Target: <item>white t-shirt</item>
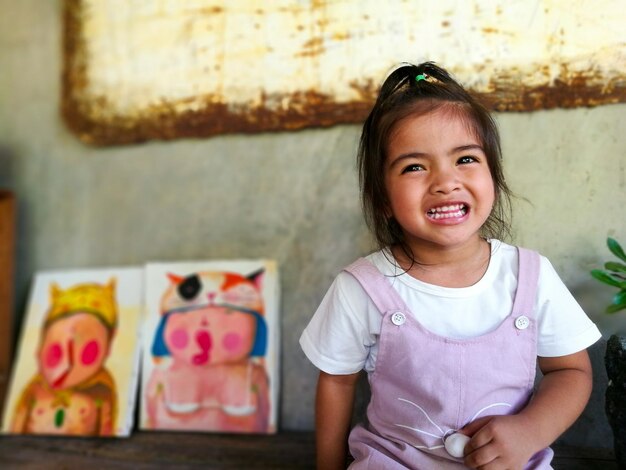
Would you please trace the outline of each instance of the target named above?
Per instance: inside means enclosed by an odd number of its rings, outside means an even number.
[[[511,312],[517,286],[518,254],[516,247],[491,239],[491,257],[486,273],[475,285],[462,288],[448,288],[422,282],[403,272],[389,251],[377,251],[365,257],[386,276],[419,322],[427,329],[436,334],[456,339],[465,339],[480,336],[496,329]],[[329,374],[351,374],[364,369],[371,373],[375,367],[382,316],[372,301],[355,278],[347,272],[341,272],[334,281],[300,339],[300,344],[305,354],[316,367]],[[538,324],[537,355],[544,357],[564,356],[583,350],[597,341],[602,336],[594,323],[589,319],[560,279],[549,261],[542,255],[535,308]]]

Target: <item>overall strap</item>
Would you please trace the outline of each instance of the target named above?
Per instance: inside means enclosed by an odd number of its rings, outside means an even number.
[[[537,252],[523,248],[518,248],[519,267],[518,278],[518,284],[516,292],[512,311],[513,315],[523,315],[534,318],[535,314],[534,309],[539,276],[540,262],[540,257]]]
[[[399,311],[408,312],[408,308],[397,292],[392,286],[388,277],[384,276],[373,264],[364,258],[360,258],[344,269],[347,272],[356,278],[378,309],[383,315],[390,311]]]

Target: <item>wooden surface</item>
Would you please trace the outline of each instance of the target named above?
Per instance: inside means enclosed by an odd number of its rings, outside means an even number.
[[[15,236],[14,232],[15,220],[15,205],[13,193],[0,189],[0,404],[4,403],[4,397],[9,377],[12,328],[13,282]],[[2,416],[2,410],[0,406],[0,419]]]
[[[272,436],[256,436],[176,433],[138,432],[127,439],[91,439],[24,436],[0,436],[0,468],[4,470],[11,469],[134,469],[232,469],[313,469],[315,464],[314,453],[314,435],[308,432],[294,432],[282,433]],[[553,466],[555,470],[618,470],[611,453],[604,449],[586,449],[557,447]]]

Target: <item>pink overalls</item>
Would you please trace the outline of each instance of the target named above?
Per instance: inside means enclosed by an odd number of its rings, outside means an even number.
[[[536,372],[536,321],[534,307],[539,267],[538,253],[520,248],[518,286],[511,314],[495,330],[477,338],[457,340],[439,336],[427,330],[416,320],[387,278],[365,259],[360,259],[345,269],[358,280],[382,314],[382,324],[375,370],[369,378],[372,395],[367,411],[368,424],[355,427],[349,437],[350,452],[355,459],[350,469],[404,469],[436,470],[465,468],[461,459],[450,456],[444,448],[444,439],[473,420],[486,415],[516,414],[527,404],[531,396]],[[536,454],[527,465],[525,469],[550,469],[553,452],[548,448]]]

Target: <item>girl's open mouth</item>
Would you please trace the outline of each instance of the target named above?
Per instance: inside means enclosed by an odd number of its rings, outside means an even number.
[[[463,203],[454,203],[456,204],[445,205],[429,209],[427,212],[427,216],[432,219],[436,220],[445,219],[460,218],[466,215],[469,209],[467,205]]]

